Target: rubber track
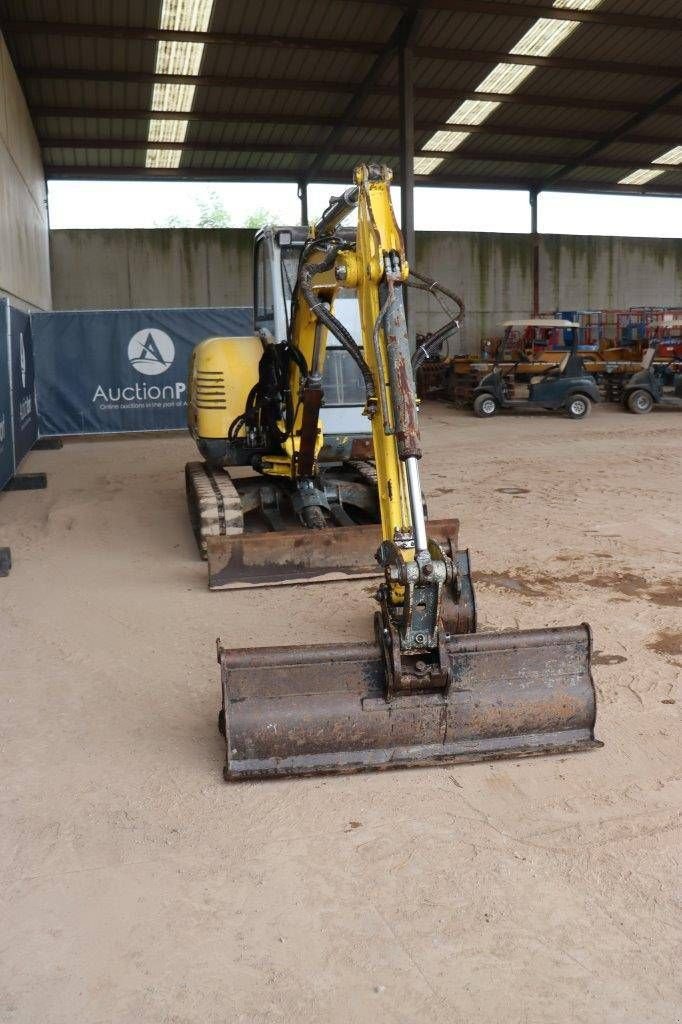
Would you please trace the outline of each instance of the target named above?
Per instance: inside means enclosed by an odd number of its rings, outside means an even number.
[[[374,462],[363,460],[349,460],[347,464],[354,469],[363,480],[365,482],[371,485],[376,489],[378,485],[376,469]]]
[[[213,470],[204,462],[187,463],[185,471],[186,475],[187,499],[192,525],[202,557],[206,559],[206,537],[211,536],[228,536],[242,533],[244,526],[240,496],[227,472],[223,470]]]

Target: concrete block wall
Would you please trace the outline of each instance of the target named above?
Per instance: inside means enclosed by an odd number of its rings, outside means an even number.
[[[483,335],[500,333],[499,325],[501,321],[529,315],[532,303],[532,269],[530,237],[522,234],[418,232],[416,236],[416,269],[442,282],[462,298],[465,305],[465,315],[459,335],[450,340],[450,352],[475,351]],[[429,331],[443,323],[443,314],[437,303],[423,292],[409,292],[417,331]]]
[[[254,231],[247,229],[172,229],[82,230],[56,230],[51,233],[51,259],[53,289],[56,309],[96,309],[250,305],[252,301],[252,262]]]
[[[58,309],[230,305],[251,305],[253,231],[232,229],[79,230],[52,231],[51,239],[54,304]],[[682,239],[646,239],[545,235],[540,237],[540,306],[541,310],[627,307],[633,305],[682,305]],[[460,337],[451,342],[451,351],[475,351],[483,335],[500,334],[499,322],[530,315],[532,307],[532,240],[527,234],[418,232],[416,238],[416,267],[442,281],[463,297],[467,311]],[[417,331],[428,330],[443,321],[439,308],[418,291],[412,299]]]
[[[0,295],[7,296],[16,307],[49,309],[51,305],[51,288],[49,254],[49,231],[45,179],[39,146],[24,97],[3,38],[0,33]]]
[[[682,304],[682,239],[548,235],[541,237],[540,258],[540,304],[543,309],[627,308],[631,306],[673,306]]]

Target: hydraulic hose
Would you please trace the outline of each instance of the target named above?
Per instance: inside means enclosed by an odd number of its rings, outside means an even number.
[[[373,406],[376,401],[376,392],[374,379],[370,368],[366,362],[359,347],[347,329],[330,311],[325,304],[318,299],[312,286],[312,281],[315,276],[328,271],[333,267],[337,255],[343,243],[339,240],[335,240],[335,244],[328,245],[326,253],[322,260],[316,263],[302,262],[299,272],[298,282],[305,299],[316,319],[329,330],[354,360],[362,373],[368,406]],[[310,249],[321,247],[323,240],[319,239],[319,246],[314,243]]]
[[[438,297],[439,293],[445,295],[456,303],[458,307],[458,311],[455,318],[460,321],[465,317],[465,307],[462,298],[436,280],[411,269],[408,280],[408,285],[431,293],[437,298],[442,308],[447,312],[449,312],[444,304]]]
[[[434,279],[412,270],[407,281],[408,287],[413,287],[431,294],[435,297],[444,311],[450,318],[447,323],[440,328],[417,349],[412,358],[412,367],[414,372],[430,357],[430,353],[440,347],[446,339],[458,329],[465,314],[464,302],[457,294]],[[456,303],[458,310],[453,317],[451,311],[439,295],[444,295]]]
[[[357,207],[360,193],[359,187],[355,185],[348,188],[339,196],[332,197],[328,206],[315,226],[315,234],[319,237],[334,229],[349,213]]]
[[[395,434],[395,430],[391,423],[385,390],[383,362],[380,345],[379,332],[385,318],[392,312],[397,302],[397,298],[393,289],[388,289],[386,299],[378,314],[373,327],[372,339],[375,361],[380,377],[379,400],[382,416],[384,435],[389,436]]]

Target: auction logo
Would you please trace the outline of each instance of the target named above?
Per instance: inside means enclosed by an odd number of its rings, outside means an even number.
[[[26,390],[26,356],[23,332],[19,334],[19,354],[20,364],[21,384],[22,390]]]
[[[175,352],[174,343],[168,334],[158,328],[145,328],[133,335],[128,344],[128,358],[132,366],[140,373],[147,375],[155,375],[163,373],[170,368],[174,360]]]

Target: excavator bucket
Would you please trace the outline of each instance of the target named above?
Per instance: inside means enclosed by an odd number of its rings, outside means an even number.
[[[207,537],[209,575],[209,590],[226,590],[384,576],[384,572],[373,556],[382,541],[380,524],[331,527],[320,530],[303,530]],[[429,520],[430,535],[452,556],[456,550],[459,524],[458,519]]]
[[[232,780],[353,772],[573,752],[603,745],[594,738],[595,692],[590,669],[591,637],[588,625],[575,627],[448,636],[446,645],[451,679],[445,691],[406,694],[387,700],[381,648],[375,643],[228,650],[218,645],[223,697],[220,726],[226,740],[225,779]]]

